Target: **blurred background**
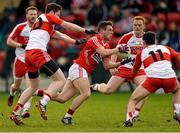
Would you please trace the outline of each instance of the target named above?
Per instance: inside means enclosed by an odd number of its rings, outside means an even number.
[[[9,34],[16,25],[21,22],[25,21],[25,9],[29,6],[36,6],[39,10],[39,15],[43,12],[47,3],[54,2],[62,5],[64,9],[61,17],[65,20],[70,22],[75,23],[83,27],[96,29],[99,21],[104,20],[109,20],[113,21],[114,25],[114,35],[110,44],[112,48],[116,45],[121,36],[126,33],[132,31],[132,17],[136,15],[140,15],[146,17],[146,31],[150,30],[157,32],[157,39],[159,44],[171,46],[175,51],[180,52],[180,0],[0,0],[0,91],[8,91],[9,84],[11,84],[12,80],[12,67],[15,56],[14,48],[7,47],[6,42],[7,38]],[[48,51],[52,58],[57,61],[60,67],[63,71],[66,76],[73,59],[77,57],[79,52],[83,46],[75,46],[73,45],[69,47],[67,44],[60,40],[55,40],[51,39],[49,43]],[[110,76],[109,72],[104,70],[101,63],[90,77],[93,84],[94,83],[107,82]],[[75,39],[82,38],[87,38],[87,36],[68,30],[63,29],[60,27],[56,26],[56,29],[66,34]],[[42,73],[41,76],[42,82],[42,86],[49,81],[47,77]],[[174,69],[180,79],[179,64],[174,64]]]

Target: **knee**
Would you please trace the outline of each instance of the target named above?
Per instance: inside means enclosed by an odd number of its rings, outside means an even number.
[[[105,94],[109,94],[113,93],[113,89],[111,87],[107,86],[106,87],[104,92]]]
[[[82,95],[84,99],[88,99],[90,97],[91,93],[92,92],[84,92],[86,93],[81,93],[81,95]]]
[[[58,102],[63,104],[68,100],[61,98],[58,100]]]

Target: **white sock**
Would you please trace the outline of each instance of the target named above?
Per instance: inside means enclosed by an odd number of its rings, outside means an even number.
[[[139,115],[139,111],[135,110],[133,114],[133,118],[135,116],[137,116]]]
[[[50,97],[49,96],[45,94],[41,100],[40,99],[41,104],[45,106],[48,102],[50,99]]]
[[[95,84],[93,88],[91,88],[95,91],[99,90],[98,89],[98,85],[100,84]]]
[[[66,113],[65,115],[65,119],[67,117],[72,117],[72,115],[68,113]]]
[[[29,102],[26,102],[23,108],[23,112],[28,111],[31,105],[31,102],[27,101]]]
[[[180,114],[180,104],[176,104],[178,103],[174,104],[175,110],[173,111],[179,114]]]

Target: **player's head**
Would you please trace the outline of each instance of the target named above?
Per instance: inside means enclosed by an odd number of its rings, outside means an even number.
[[[101,21],[98,25],[98,31],[101,35],[103,38],[103,39],[108,41],[111,40],[111,39],[113,35],[113,23],[110,21]]]
[[[156,36],[155,32],[147,31],[149,32],[146,32],[143,36],[143,38],[142,38],[146,45],[151,45],[155,44]]]
[[[135,16],[133,19],[133,30],[135,34],[140,36],[143,35],[145,26],[145,18],[141,16]]]
[[[38,13],[38,9],[36,7],[32,6],[31,6],[27,8],[26,9],[26,18],[29,23],[32,24],[34,23],[36,18],[37,18]]]
[[[63,7],[62,6],[55,3],[50,3],[46,6],[45,13],[52,13],[58,16],[60,16],[63,9]]]

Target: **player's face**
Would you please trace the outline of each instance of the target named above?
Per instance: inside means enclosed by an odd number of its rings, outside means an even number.
[[[103,33],[104,38],[108,41],[110,41],[113,35],[113,27],[109,25],[108,24],[105,30],[104,31],[104,35]]]
[[[144,29],[144,24],[142,20],[134,20],[133,23],[133,30],[136,35],[143,35]]]
[[[34,23],[37,17],[37,11],[35,10],[29,10],[26,15],[27,21],[31,22],[29,23]]]
[[[53,14],[59,17],[60,17],[61,13],[61,11],[60,10],[56,12]]]

